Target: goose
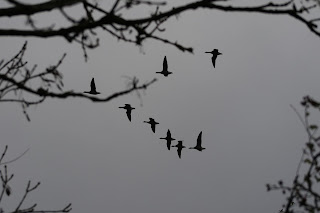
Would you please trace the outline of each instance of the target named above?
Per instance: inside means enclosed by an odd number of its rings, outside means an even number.
[[[170,150],[171,144],[171,142],[175,140],[175,139],[171,137],[171,133],[169,129],[168,128],[167,135],[165,138],[159,138],[167,141],[167,146],[168,150]]]
[[[151,125],[151,128],[154,133],[155,133],[155,128],[157,124],[160,124],[156,122],[153,118],[149,118],[149,121],[144,121],[144,123],[147,123]]]
[[[128,104],[125,104],[125,106],[121,107],[118,108],[126,109],[126,113],[129,120],[131,123],[131,113],[133,109],[136,109],[130,106],[132,105]]]
[[[83,93],[86,93],[94,95],[100,94],[100,92],[97,92],[96,89],[94,78],[92,78],[91,83],[90,85],[91,89],[90,91],[86,91]]]
[[[212,55],[212,62],[214,69],[215,67],[215,62],[218,55],[222,55],[223,54],[219,52],[218,49],[214,49],[213,51],[209,52],[204,52],[207,53],[211,53]]]
[[[163,70],[160,72],[155,72],[163,75],[166,77],[171,74],[173,73],[168,71],[168,66],[166,57],[165,55],[163,62]]]
[[[184,147],[185,149],[185,146],[183,146],[183,141],[178,141],[178,144],[174,146],[171,147],[177,147],[177,150],[179,158],[181,159],[181,152]]]
[[[203,152],[201,151],[207,148],[204,148],[201,146],[202,142],[202,131],[201,131],[198,136],[197,141],[197,143],[195,147],[191,147],[188,149],[195,149],[201,152]]]

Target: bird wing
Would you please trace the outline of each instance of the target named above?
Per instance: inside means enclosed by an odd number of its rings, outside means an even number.
[[[11,195],[11,191],[12,191],[10,186],[9,185],[5,185],[5,191],[8,197],[9,196]]]
[[[96,91],[96,88],[94,78],[92,78],[91,85],[91,91]]]
[[[129,120],[130,122],[131,120],[131,110],[127,110],[126,113]]]
[[[163,71],[167,71],[168,70],[168,66],[166,57],[165,55],[163,62]]]
[[[201,147],[202,139],[202,131],[201,131],[198,136],[197,141],[197,147]]]

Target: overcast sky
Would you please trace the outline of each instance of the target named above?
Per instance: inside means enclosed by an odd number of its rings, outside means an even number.
[[[0,121],[0,149],[9,144],[7,160],[30,148],[29,152],[20,160],[11,164],[9,170],[17,175],[12,182],[12,198],[6,201],[6,208],[16,206],[29,179],[34,183],[41,181],[41,186],[24,202],[26,207],[38,202],[38,209],[58,209],[71,202],[74,213],[100,212],[121,213],[206,212],[223,213],[241,212],[250,213],[277,213],[285,199],[280,192],[266,192],[265,183],[274,183],[281,179],[292,181],[300,158],[303,145],[308,138],[290,104],[301,110],[299,103],[303,96],[308,94],[319,100],[319,68],[320,40],[303,24],[288,16],[281,16],[198,10],[182,14],[178,19],[172,18],[165,24],[166,30],[162,36],[194,48],[194,54],[183,53],[171,46],[155,41],[148,40],[142,48],[118,41],[109,35],[99,31],[101,44],[98,48],[89,52],[89,61],[85,63],[80,45],[67,43],[63,38],[42,39],[28,38],[0,38],[0,59],[8,59],[16,53],[27,39],[28,43],[26,58],[30,65],[38,63],[40,70],[59,60],[63,53],[67,53],[67,57],[60,69],[64,76],[65,88],[81,92],[89,89],[90,79],[94,77],[102,98],[125,87],[125,76],[136,76],[143,82],[157,77],[159,81],[152,85],[142,97],[143,107],[135,94],[125,96],[108,103],[93,103],[89,101],[73,99],[63,100],[51,99],[40,105],[29,109],[31,122],[27,122],[18,104],[1,104]],[[183,140],[187,147],[194,146],[198,133],[202,131],[203,146],[208,148],[201,153],[194,150],[183,150],[180,160],[175,149],[167,150],[165,142],[158,138],[165,137],[168,127],[175,139]],[[167,78],[154,74],[162,69],[163,56],[167,56],[169,70],[174,73]],[[132,114],[132,123],[128,121],[124,110],[118,108],[126,103],[130,104],[137,109]],[[203,52],[218,48],[223,55],[217,58],[215,70],[211,63],[211,56]],[[144,121],[150,117],[159,122],[155,134]],[[1,27],[12,28],[20,25],[7,20],[0,22]],[[54,19],[54,15],[41,21]],[[175,4],[185,4],[181,0]]]

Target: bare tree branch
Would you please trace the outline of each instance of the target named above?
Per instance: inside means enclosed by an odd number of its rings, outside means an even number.
[[[23,4],[17,5],[17,1],[7,0],[9,2],[16,6],[10,8],[6,8],[0,9],[0,17],[4,16],[13,17],[11,16],[24,15],[31,15],[39,13],[44,12],[50,11],[54,9],[61,8],[74,5],[79,3],[83,1],[81,0],[51,0],[44,3],[36,4]]]
[[[62,209],[54,210],[35,210],[35,209],[37,205],[36,203],[31,206],[26,208],[22,208],[24,202],[29,194],[30,193],[38,188],[40,184],[40,182],[36,183],[35,185],[31,186],[31,181],[29,180],[23,195],[21,199],[13,211],[8,211],[6,212],[15,213],[66,213],[71,211],[72,210],[71,206],[71,202],[63,208]],[[0,167],[0,177],[2,184],[2,189],[0,193],[0,204],[6,194],[7,198],[8,197],[10,196],[12,192],[9,183],[13,178],[14,174],[9,175],[7,165],[2,166],[4,167]],[[0,163],[2,159],[3,159],[7,152],[8,146],[6,146],[2,153],[0,160]],[[17,158],[6,163],[1,163],[0,165],[7,164],[14,161],[18,160],[26,151],[24,153]],[[0,212],[4,212],[2,208],[0,208]]]
[[[21,154],[17,157],[11,160],[1,163],[0,164],[0,165],[4,165],[17,161],[19,159],[28,152],[30,148],[29,148],[26,150]]]
[[[83,92],[63,91],[63,75],[58,70],[66,56],[65,53],[55,65],[50,66],[44,71],[39,73],[35,73],[37,65],[30,69],[28,68],[26,63],[23,58],[27,47],[27,43],[25,43],[17,55],[16,55],[2,66],[0,67],[0,71],[7,69],[7,71],[0,74],[0,102],[7,102],[20,103],[27,120],[31,120],[30,119],[26,110],[29,106],[37,105],[43,102],[48,98],[53,98],[64,99],[72,97],[86,99],[96,102],[108,102],[114,99],[138,90],[145,90],[152,84],[158,80],[156,78],[143,84],[137,85],[135,84],[130,87],[104,97],[92,96]],[[0,166],[1,164],[1,159],[0,160]]]
[[[304,127],[306,131],[308,136],[308,140],[305,144],[301,158],[299,162],[296,174],[294,179],[291,185],[285,185],[281,179],[277,184],[267,184],[267,190],[280,190],[284,194],[289,193],[289,195],[286,202],[283,206],[282,212],[286,213],[311,212],[320,212],[320,196],[319,192],[320,174],[320,147],[319,140],[320,136],[316,136],[318,128],[318,124],[309,124],[310,111],[315,109],[320,111],[320,103],[309,96],[305,96],[301,104],[304,108],[304,117],[299,113],[296,108],[292,107],[298,116]],[[298,205],[291,205],[295,203]]]
[[[254,6],[238,6],[231,0],[201,0],[193,2],[161,11],[162,6],[167,5],[167,1],[160,1],[126,0],[125,1],[115,0],[110,9],[102,8],[97,4],[93,4],[88,0],[54,0],[39,4],[24,4],[11,0],[6,0],[13,4],[13,7],[0,9],[0,17],[5,16],[15,17],[16,16],[25,15],[32,29],[10,29],[0,28],[0,36],[12,36],[35,37],[45,38],[54,37],[61,37],[66,39],[67,41],[80,43],[84,52],[85,60],[87,57],[86,48],[94,48],[99,45],[98,41],[97,34],[92,32],[93,29],[102,28],[106,32],[120,40],[127,42],[134,43],[140,46],[147,39],[157,40],[173,46],[180,50],[192,53],[193,49],[172,41],[161,36],[161,32],[165,29],[160,30],[159,25],[164,23],[170,18],[191,10],[206,9],[223,11],[228,12],[235,12],[258,13],[274,15],[288,15],[302,22],[316,35],[320,37],[320,31],[318,28],[320,6],[319,2],[303,0],[302,1],[292,0],[288,0],[282,3],[275,3],[271,1],[267,3]],[[43,12],[47,12],[53,10],[59,10],[70,26],[54,28],[50,25],[42,30],[35,27],[30,16]],[[142,15],[142,17],[133,19],[126,18],[122,15],[135,8],[142,5],[155,8],[155,12],[148,15]],[[83,11],[81,20],[76,20],[63,9],[68,6],[74,7],[78,3],[83,3]]]

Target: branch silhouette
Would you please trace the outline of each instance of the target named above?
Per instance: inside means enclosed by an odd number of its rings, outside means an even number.
[[[13,211],[7,211],[5,212],[14,213],[66,213],[71,211],[72,210],[71,206],[71,202],[63,208],[62,209],[54,210],[35,210],[37,203],[36,203],[31,206],[26,208],[22,208],[24,202],[29,194],[34,191],[39,187],[40,183],[41,182],[39,182],[32,186],[30,180],[29,180],[26,188],[21,199]],[[9,182],[13,179],[14,175],[15,174],[9,174],[7,165],[3,164],[8,164],[9,160],[7,163],[1,163],[1,162],[4,158],[7,152],[8,148],[8,146],[7,145],[2,153],[0,160],[0,165],[5,165],[1,167],[0,168],[0,176],[2,188],[0,191],[0,205],[3,200],[5,196],[10,197],[12,193],[11,186],[11,182]],[[13,160],[9,161],[12,162],[18,160],[26,151],[23,154]],[[0,207],[0,213],[4,212],[3,208]]]
[[[311,212],[320,212],[320,196],[319,192],[320,172],[320,136],[317,136],[318,124],[310,124],[309,119],[311,112],[316,110],[320,110],[320,103],[314,99],[306,95],[301,103],[304,109],[304,113],[302,116],[297,109],[291,106],[297,115],[299,119],[303,125],[308,135],[308,139],[303,150],[301,158],[299,162],[295,176],[293,180],[292,184],[285,185],[281,179],[277,184],[267,184],[266,186],[268,191],[273,190],[280,190],[284,194],[288,194],[286,202],[283,206],[282,212],[286,213]],[[298,205],[291,205],[296,204]]]
[[[39,73],[35,73],[37,66],[35,65],[30,70],[27,66],[27,62],[24,61],[23,57],[27,48],[27,43],[26,41],[22,48],[17,55],[7,62],[0,61],[0,74],[0,83],[0,102],[12,102],[21,104],[24,114],[29,122],[30,118],[26,110],[29,106],[40,104],[48,98],[54,98],[65,99],[70,97],[87,99],[96,102],[108,102],[114,99],[138,90],[145,90],[152,84],[158,80],[155,78],[147,82],[138,85],[135,76],[135,81],[130,83],[128,87],[122,91],[116,92],[105,97],[99,97],[87,95],[81,92],[67,91],[63,91],[63,75],[57,70],[62,63],[66,55],[65,53],[57,63],[57,64],[50,66],[44,71]],[[40,86],[33,86],[38,85]]]
[[[99,39],[98,35],[94,30],[99,28],[121,41],[132,43],[141,46],[144,41],[148,39],[156,40],[173,46],[180,50],[192,53],[193,47],[187,47],[175,41],[162,37],[161,33],[166,29],[161,27],[169,18],[174,17],[191,10],[206,9],[228,12],[237,12],[258,13],[276,15],[288,15],[302,22],[316,35],[320,37],[320,31],[318,25],[320,18],[319,12],[320,4],[318,0],[291,0],[281,3],[270,2],[258,5],[248,5],[242,6],[236,5],[236,2],[231,0],[202,0],[193,2],[168,9],[167,8],[162,11],[162,8],[167,5],[167,1],[154,1],[132,0],[121,1],[115,0],[111,8],[103,8],[97,3],[92,3],[88,0],[53,0],[42,3],[34,4],[29,4],[14,0],[6,0],[12,6],[8,8],[0,8],[0,17],[11,17],[26,16],[28,25],[30,29],[22,29],[16,28],[10,29],[0,28],[0,36],[13,36],[36,37],[46,38],[53,37],[60,37],[64,38],[69,42],[75,42],[81,44],[86,61],[88,57],[86,50],[99,46]],[[38,28],[35,23],[34,16],[40,13],[47,13],[49,16],[51,11],[59,11],[61,15],[69,25],[68,27],[54,26],[57,24],[49,24],[45,27]],[[152,14],[144,14],[139,18],[126,18],[125,15],[139,6],[154,8]],[[82,17],[77,19],[72,17],[71,13],[63,10],[68,7],[75,7],[80,5],[83,8],[81,13]]]
[[[26,150],[21,154],[17,157],[11,160],[4,162],[2,162],[3,159],[8,149],[8,146],[6,146],[4,151],[3,151],[2,155],[0,159],[0,166],[3,165],[11,163],[17,161],[19,159],[28,152],[30,148],[29,148]]]

